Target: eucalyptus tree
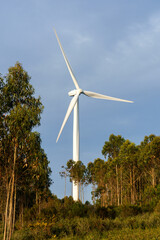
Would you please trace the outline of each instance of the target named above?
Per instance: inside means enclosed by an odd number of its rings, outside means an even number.
[[[78,192],[77,195],[78,193],[78,200],[82,200],[82,190],[83,186],[86,181],[86,168],[85,166],[80,160],[76,162],[71,159],[67,162],[67,166],[66,169],[70,178],[71,183],[72,182],[74,181],[77,185],[78,183],[79,188],[77,188]]]
[[[4,213],[4,205],[5,203],[3,199],[4,199],[4,193],[5,195],[4,189],[4,184],[3,186],[4,179],[4,177],[3,172],[4,172],[3,157],[4,157],[2,149],[3,145],[2,141],[5,131],[5,126],[4,121],[5,117],[4,112],[4,96],[3,94],[4,80],[0,73],[0,215],[2,216],[2,220],[4,220],[3,211]]]
[[[136,183],[138,179],[137,163],[138,159],[138,147],[133,143],[128,140],[126,140],[120,148],[119,157],[121,160],[121,164],[123,168],[123,185],[126,186],[122,188],[125,189],[124,195],[125,201],[125,203],[129,203],[134,204],[137,198]],[[123,194],[123,193],[124,192],[120,193]]]
[[[102,153],[106,159],[107,155],[108,157],[108,158],[112,159],[118,156],[120,149],[121,145],[125,142],[125,140],[121,135],[117,135],[117,136],[113,134],[111,134],[109,138],[109,141],[105,141],[105,143],[102,150]]]
[[[93,167],[91,169],[92,179],[94,179],[94,183],[96,184],[95,197],[98,197],[96,198],[100,199],[101,206],[105,206],[106,204],[106,186],[106,182],[105,180],[107,168],[107,163],[103,160],[99,158],[96,158],[93,163]]]
[[[5,148],[1,150],[5,153],[3,161],[5,178],[6,202],[4,233],[4,239],[10,239],[14,228],[15,219],[16,199],[17,187],[18,175],[21,169],[22,173],[26,162],[26,158],[24,153],[24,147],[26,144],[26,140],[28,136],[34,127],[40,124],[40,116],[43,110],[43,106],[39,98],[41,97],[35,98],[34,94],[34,90],[30,83],[30,78],[27,72],[22,68],[21,64],[17,62],[14,67],[10,67],[8,71],[2,91],[3,95],[4,103],[3,102],[4,113],[3,113],[5,117],[2,124],[6,127],[3,136],[2,143]],[[8,147],[8,151],[6,151],[5,147]],[[24,155],[24,157],[21,156]]]
[[[117,135],[111,134],[109,138],[109,141],[106,141],[104,145],[102,151],[102,153],[106,159],[107,155],[108,157],[109,165],[112,165],[112,168],[110,168],[110,171],[112,171],[112,177],[110,189],[111,195],[111,200],[113,197],[113,189],[116,184],[116,199],[116,201],[119,206],[120,202],[120,198],[119,179],[119,175],[122,175],[122,169],[119,163],[119,158],[117,158],[119,154],[120,148],[125,141],[125,140],[121,135]],[[115,176],[115,180],[114,181],[113,176]],[[111,161],[114,161],[112,164]],[[112,204],[112,199],[111,202]]]
[[[146,135],[143,142],[141,142],[141,151],[140,160],[143,167],[145,173],[148,177],[146,179],[150,181],[146,184],[151,184],[154,189],[157,183],[158,185],[159,181],[159,178],[158,178],[160,170],[160,137],[156,136],[152,134],[148,138]]]
[[[93,204],[95,204],[95,194],[96,186],[95,177],[94,164],[91,162],[89,162],[87,166],[86,173],[86,184],[89,185],[87,184],[92,184],[92,190],[91,194],[92,196]]]
[[[66,196],[66,189],[67,177],[69,176],[67,172],[67,168],[63,166],[60,167],[63,169],[60,173],[59,171],[59,173],[62,178],[65,178],[65,182],[64,195],[64,199]]]

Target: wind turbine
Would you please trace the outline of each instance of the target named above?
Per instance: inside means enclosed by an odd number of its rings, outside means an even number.
[[[63,49],[55,29],[54,30],[55,34],[62,53],[68,69],[76,89],[73,90],[68,93],[68,95],[73,97],[70,103],[64,119],[60,130],[56,141],[57,142],[67,121],[73,109],[74,109],[73,120],[73,159],[75,162],[79,161],[79,97],[82,93],[83,94],[89,97],[100,99],[110,100],[117,101],[133,103],[133,101],[130,101],[117,98],[104,95],[89,91],[83,90],[80,88],[74,75],[70,65],[66,56]],[[79,191],[79,187],[77,182],[73,181],[73,199],[76,201],[78,201]]]

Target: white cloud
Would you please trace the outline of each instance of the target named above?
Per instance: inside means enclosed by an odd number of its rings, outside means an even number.
[[[73,42],[71,43],[79,44],[77,45],[88,43],[92,41],[92,39],[89,35],[84,32],[80,32],[75,30],[67,29],[63,29],[63,33],[64,33],[63,37],[69,36],[69,39]],[[64,38],[63,39],[64,41]]]
[[[82,44],[87,43],[91,41],[91,38],[88,36],[82,35],[78,33],[79,34],[76,34],[75,38],[75,42],[78,44]]]
[[[143,87],[144,80],[150,84],[155,82],[159,84],[159,78],[160,72],[159,68],[160,62],[160,14],[155,16],[150,17],[146,23],[133,25],[129,27],[126,33],[123,38],[119,39],[113,47],[111,51],[105,52],[105,61],[99,64],[99,72],[106,72],[107,78],[114,79],[115,82],[121,78],[121,83],[125,82],[129,78],[131,86],[134,79],[134,85],[139,84],[136,86]]]

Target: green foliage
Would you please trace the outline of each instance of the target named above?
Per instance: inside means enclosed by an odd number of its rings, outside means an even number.
[[[50,176],[51,170],[48,166],[49,163],[46,155],[44,151],[41,147],[41,143],[40,134],[36,132],[32,132],[33,128],[40,125],[41,114],[44,109],[39,96],[37,99],[34,95],[34,89],[30,83],[30,78],[27,72],[23,68],[21,64],[17,62],[14,66],[9,68],[6,77],[2,78],[0,74],[0,152],[0,209],[0,213],[4,222],[4,239],[10,239],[12,233],[14,229],[15,220],[20,219],[23,226],[23,216],[25,206],[29,207],[38,202],[49,194],[49,187],[51,183]]]
[[[81,183],[82,183],[82,185],[85,180],[85,174],[86,170],[85,166],[80,160],[76,162],[75,163],[72,159],[68,161],[67,164],[66,170],[68,171],[71,182],[73,180],[79,183]]]
[[[132,216],[126,217],[126,209],[120,209],[119,213],[121,214],[114,219],[108,218],[101,218],[97,215],[92,214],[87,217],[83,217],[75,216],[71,218],[63,218],[65,217],[58,218],[49,211],[47,210],[48,206],[46,206],[46,210],[33,221],[27,224],[27,226],[20,230],[15,232],[14,238],[12,238],[16,240],[21,239],[36,239],[34,240],[42,239],[47,240],[56,238],[57,239],[112,239],[116,239],[120,236],[122,237],[118,239],[126,239],[131,236],[131,232],[134,237],[137,237],[141,235],[145,237],[149,236],[151,240],[153,236],[158,236],[157,234],[160,228],[160,213],[151,213],[140,214],[136,215],[139,210],[132,210],[133,214]],[[43,213],[48,213],[47,217]],[[124,211],[124,214],[121,213]],[[130,215],[132,214],[130,211]]]
[[[80,202],[74,202],[71,197],[66,197],[61,200],[55,197],[57,196],[53,196],[46,201],[43,201],[41,205],[41,213],[38,212],[38,206],[34,206],[34,207],[25,213],[29,215],[28,220],[25,214],[25,227],[16,231],[15,239],[21,239],[19,235],[25,239],[32,238],[36,240],[41,239],[52,239],[53,237],[59,239],[95,239],[97,236],[97,239],[105,239],[105,236],[108,240],[112,236],[116,237],[116,234],[123,232],[125,237],[133,231],[137,232],[137,236],[144,231],[146,231],[148,235],[147,228],[153,233],[152,229],[160,228],[160,216],[159,212],[155,208],[155,212],[151,213],[143,213],[141,207],[132,205],[128,206],[124,206],[114,207],[112,206],[105,208],[96,207],[88,203],[84,204]]]
[[[134,239],[143,240],[158,240],[160,235],[160,229],[156,229],[152,230],[148,229],[144,230],[140,229],[133,229],[135,230],[129,229],[125,229],[121,230],[115,230],[107,232],[106,231],[101,239],[104,240],[111,240],[109,239],[116,240],[136,240]]]
[[[107,218],[112,219],[114,219],[116,216],[116,208],[111,206],[107,207],[108,208],[104,207],[97,207],[96,212],[95,210],[96,215],[103,219]]]
[[[36,239],[35,234],[34,232],[29,229],[31,228],[23,228],[23,229],[17,232],[16,231],[13,237],[13,240],[35,240]]]
[[[112,159],[118,156],[120,149],[121,146],[124,142],[125,141],[123,137],[119,136],[121,135],[116,136],[113,134],[111,134],[109,138],[109,141],[106,141],[103,147],[102,152],[102,153],[105,157],[105,159],[108,154],[108,158],[111,158]]]
[[[142,207],[135,205],[124,205],[117,208],[118,209],[118,213],[117,216],[124,218],[132,216],[135,216],[142,213]]]

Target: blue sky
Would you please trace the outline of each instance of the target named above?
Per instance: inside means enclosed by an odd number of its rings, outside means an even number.
[[[68,92],[75,88],[66,66],[53,31],[54,26],[79,84],[82,89],[134,101],[134,104],[108,101],[88,98],[84,96],[80,96],[80,159],[85,164],[99,157],[103,158],[101,151],[105,141],[109,138],[110,134],[120,134],[125,138],[138,144],[143,140],[144,136],[153,133],[160,136],[160,114],[159,107],[160,96],[159,92],[160,86],[160,0],[143,0],[139,1],[121,0],[104,0],[98,1],[92,0],[30,0],[26,1],[18,0],[0,0],[1,11],[0,18],[0,73],[5,75],[9,67],[19,61],[31,77],[31,83],[35,89],[37,96],[41,96],[42,102],[45,108],[41,120],[41,126],[35,130],[41,132],[42,145],[49,158],[54,183],[51,187],[52,192],[62,199],[64,195],[64,180],[60,178],[59,173],[62,165],[72,158],[72,115],[69,119],[57,144],[56,139],[70,100]],[[85,188],[85,199],[90,200],[90,188]],[[67,195],[71,194],[71,184],[67,183]]]

